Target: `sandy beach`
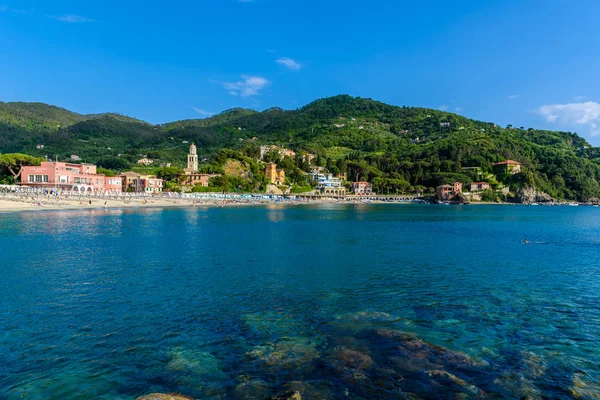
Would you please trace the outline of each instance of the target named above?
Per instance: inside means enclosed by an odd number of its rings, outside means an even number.
[[[113,198],[91,197],[58,197],[42,195],[19,195],[7,194],[0,198],[0,213],[7,212],[39,211],[46,210],[67,210],[106,209],[153,208],[194,207],[208,207],[253,206],[279,203],[280,204],[312,204],[337,203],[338,201],[330,199],[306,200],[299,201],[293,200],[288,200],[277,202],[275,200],[234,198],[209,198],[149,197]]]
[[[200,204],[203,202],[184,199],[152,198],[147,200],[141,199],[128,199],[124,200],[118,199],[84,198],[86,199],[64,198],[47,198],[44,196],[32,197],[30,196],[26,198],[10,197],[0,198],[0,212],[13,212],[28,211],[51,210],[77,210],[107,208],[129,208],[152,207],[189,207]],[[214,201],[211,205],[218,205]]]

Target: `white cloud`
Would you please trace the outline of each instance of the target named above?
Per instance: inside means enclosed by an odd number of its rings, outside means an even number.
[[[462,107],[458,106],[456,108],[455,106],[455,111],[458,112],[462,111]]]
[[[96,22],[95,20],[87,18],[82,16],[76,15],[70,14],[72,15],[54,16],[50,16],[50,18],[69,23],[81,23],[92,22]]]
[[[276,53],[276,51],[271,49],[267,49],[266,52],[272,53]]]
[[[265,78],[261,77],[242,75],[242,81],[234,82],[220,82],[223,86],[228,92],[230,94],[236,96],[238,95],[244,97],[259,95],[261,90],[270,84],[271,82]]]
[[[509,100],[513,100],[519,97],[519,95],[515,94],[511,95],[506,98]]]
[[[558,104],[546,105],[539,107],[536,111],[539,115],[543,116],[548,123],[558,123],[562,125],[582,126],[586,126],[590,129],[589,133],[593,136],[600,135],[600,128],[597,123],[600,123],[600,104],[592,101],[585,102],[564,104]]]
[[[197,108],[198,107],[192,107],[192,111],[193,110],[197,113],[205,117],[209,117],[215,114],[216,113],[212,112]]]
[[[300,70],[302,67],[302,65],[290,58],[284,57],[283,58],[277,59],[276,62],[281,65],[285,66],[291,70]]]
[[[448,110],[448,106],[446,105],[441,105],[437,108],[442,111],[446,111]]]
[[[575,95],[574,100],[578,101],[582,101],[588,99],[588,97],[586,96],[576,96]]]

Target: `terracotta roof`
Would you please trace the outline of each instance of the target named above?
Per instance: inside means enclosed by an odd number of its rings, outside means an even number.
[[[124,172],[118,175],[121,176],[137,176],[141,175],[132,171],[127,171],[129,172]]]
[[[447,185],[442,185],[435,187],[438,188],[448,188],[453,189],[453,187],[454,186],[450,185],[445,184]]]
[[[505,160],[507,161],[499,162],[492,165],[510,165],[508,164],[516,165],[520,165],[520,163],[516,161],[512,160]]]

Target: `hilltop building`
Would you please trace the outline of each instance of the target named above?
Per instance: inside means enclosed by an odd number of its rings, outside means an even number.
[[[131,171],[120,174],[119,176],[122,180],[122,191],[124,192],[153,194],[162,192],[165,185],[163,180],[154,176],[141,174]]]
[[[270,183],[274,185],[279,186],[283,185],[285,181],[285,171],[282,169],[277,169],[277,165],[273,163],[267,163],[265,167],[265,175],[267,179]]]
[[[138,160],[137,163],[137,164],[146,166],[151,165],[152,165],[154,161],[145,157],[143,158]]]
[[[451,185],[441,185],[436,188],[436,198],[441,201],[447,201],[452,200],[459,195],[462,194],[463,186],[461,182],[455,182]]]
[[[356,195],[373,195],[372,184],[368,182],[362,181],[358,182],[354,182],[352,186],[352,192]]]
[[[122,190],[122,182],[120,178],[108,177],[102,174],[97,174],[97,169],[96,165],[90,164],[78,164],[63,162],[57,162],[45,161],[39,166],[26,166],[22,167],[21,178],[21,185],[43,189],[68,190],[70,191],[92,193],[120,193]]]
[[[517,174],[521,172],[521,165],[519,162],[512,160],[505,160],[507,161],[500,162],[493,164],[494,170],[496,173],[500,173],[502,174],[507,173],[512,175]]]

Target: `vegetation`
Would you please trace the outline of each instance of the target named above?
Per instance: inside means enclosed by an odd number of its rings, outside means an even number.
[[[349,181],[368,179],[379,193],[430,193],[432,187],[457,180],[464,182],[488,181],[494,189],[507,186],[513,191],[523,187],[533,187],[558,199],[589,200],[600,198],[600,149],[592,148],[584,139],[573,133],[497,126],[491,123],[472,120],[455,114],[423,108],[398,107],[371,100],[342,95],[316,101],[296,110],[286,111],[276,108],[260,112],[236,108],[206,119],[180,121],[157,126],[116,114],[80,115],[60,108],[38,103],[0,103],[0,152],[16,152],[67,159],[74,155],[112,171],[130,170],[138,159],[145,156],[156,161],[151,170],[171,180],[175,172],[159,169],[162,163],[171,163],[178,171],[184,167],[189,144],[193,142],[198,146],[201,172],[224,175],[212,179],[210,186],[221,190],[244,191],[265,190],[266,182],[259,159],[260,144],[275,144],[296,151],[296,157],[281,157],[273,152],[265,157],[285,170],[286,179],[294,191],[303,190],[311,184],[306,174],[313,166],[322,166],[333,174],[346,173]],[[522,162],[523,173],[514,175],[498,175],[492,164],[507,159]],[[303,153],[316,156],[310,164]],[[11,176],[4,166],[0,174]],[[496,198],[494,193],[486,194],[486,198]]]

